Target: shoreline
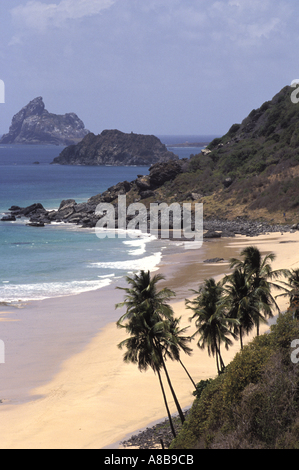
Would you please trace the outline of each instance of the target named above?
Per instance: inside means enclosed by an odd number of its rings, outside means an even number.
[[[12,396],[10,403],[5,401],[5,391],[2,386],[0,391],[2,418],[0,425],[3,437],[0,448],[109,448],[157,420],[163,420],[166,414],[158,381],[152,372],[140,373],[136,366],[124,364],[122,360],[123,352],[118,350],[116,346],[123,338],[123,332],[116,329],[115,322],[121,315],[121,310],[115,312],[114,305],[123,298],[123,292],[115,290],[114,284],[101,289],[71,296],[35,301],[21,309],[0,306],[1,323],[6,349],[6,363],[0,365],[0,375],[2,385],[4,367],[10,370],[9,378]],[[219,278],[229,270],[228,263],[204,264],[202,260],[217,257],[226,259],[237,255],[243,247],[254,244],[264,252],[273,251],[279,255],[273,265],[274,269],[299,266],[299,258],[294,260],[294,244],[281,242],[291,241],[299,243],[299,232],[283,235],[276,233],[250,238],[240,236],[230,238],[205,241],[201,249],[188,252],[178,250],[164,256],[156,272],[166,275],[166,280],[159,283],[161,289],[165,284],[178,294],[172,303],[176,316],[182,316],[182,326],[189,326],[188,319],[190,315],[184,307],[184,298],[192,298],[191,288],[197,289],[200,282],[207,277]],[[207,352],[199,350],[192,342],[193,352],[191,357],[181,358],[196,382],[216,373],[215,358],[209,358]],[[189,380],[176,364],[171,363],[168,368],[182,407],[189,406],[194,399]],[[230,361],[240,347],[237,343],[228,352],[224,351],[225,364]],[[84,312],[90,310],[92,320],[88,326],[84,321]],[[30,332],[27,343],[24,338],[24,331]],[[175,412],[174,404],[170,400],[171,412]],[[106,311],[110,315],[108,324]],[[22,400],[18,394],[27,398]]]

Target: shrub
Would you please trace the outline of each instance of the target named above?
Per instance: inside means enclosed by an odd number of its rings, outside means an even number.
[[[292,313],[288,311],[287,313],[279,315],[275,324],[270,327],[270,332],[257,337],[240,351],[222,374],[205,386],[199,398],[194,401],[191,411],[180,433],[170,446],[174,449],[190,449],[199,447],[232,448],[269,448],[290,447],[295,448],[299,446],[299,365],[291,363],[291,343],[293,339],[299,338],[299,321],[293,318]]]
[[[211,142],[210,143],[207,147],[207,149],[211,150],[218,146],[222,141],[222,138],[216,138]]]
[[[239,124],[233,124],[229,130],[228,133],[230,136],[234,134],[240,129],[241,125]]]

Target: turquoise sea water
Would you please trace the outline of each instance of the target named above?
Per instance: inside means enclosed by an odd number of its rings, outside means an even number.
[[[24,218],[15,222],[0,222],[0,302],[35,299],[72,294],[99,288],[116,281],[128,273],[144,269],[152,269],[160,262],[164,247],[163,243],[149,236],[141,237],[137,239],[98,239],[92,229],[82,229],[72,224],[53,224],[40,228],[26,226]],[[91,167],[50,165],[51,160],[59,154],[62,148],[54,146],[23,146],[1,145],[0,150],[0,219],[12,204],[24,207],[36,202],[42,203],[46,209],[57,209],[62,199],[73,198],[79,203],[121,181],[136,179],[137,174],[148,174],[148,167]],[[163,135],[164,143],[168,144],[170,149],[182,158],[200,152],[198,148],[171,149],[171,144],[178,141]],[[189,136],[182,136],[184,143]],[[196,136],[200,142],[203,136]]]

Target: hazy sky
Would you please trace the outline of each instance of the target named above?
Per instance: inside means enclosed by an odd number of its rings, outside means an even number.
[[[122,131],[149,134],[224,134],[234,122],[240,122],[252,110],[271,98],[283,87],[299,77],[299,0],[44,0],[38,1],[0,0],[0,77],[5,83],[5,103],[0,105],[0,134],[7,132],[13,115],[35,97],[42,96],[48,111],[60,114],[76,112],[91,132],[99,133],[104,129],[118,129]]]

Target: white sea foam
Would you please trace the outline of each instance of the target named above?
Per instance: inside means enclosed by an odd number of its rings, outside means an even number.
[[[157,266],[160,263],[162,255],[160,251],[156,253],[146,257],[134,260],[130,260],[109,262],[103,262],[91,263],[89,267],[97,267],[103,269],[123,270],[126,271],[130,270],[131,271],[147,270],[154,271],[158,269]]]
[[[129,240],[122,242],[127,246],[132,247],[132,249],[128,251],[128,254],[134,256],[139,256],[143,255],[146,251],[146,244],[156,239],[154,236],[148,235],[150,236],[142,236],[139,238],[131,240]]]
[[[9,302],[13,302],[17,300],[27,301],[32,300],[40,300],[52,297],[60,297],[69,295],[73,295],[102,288],[109,285],[112,282],[109,275],[109,278],[87,281],[55,282],[47,283],[29,284],[13,285],[15,284],[4,285],[0,290],[0,297],[1,301]]]

